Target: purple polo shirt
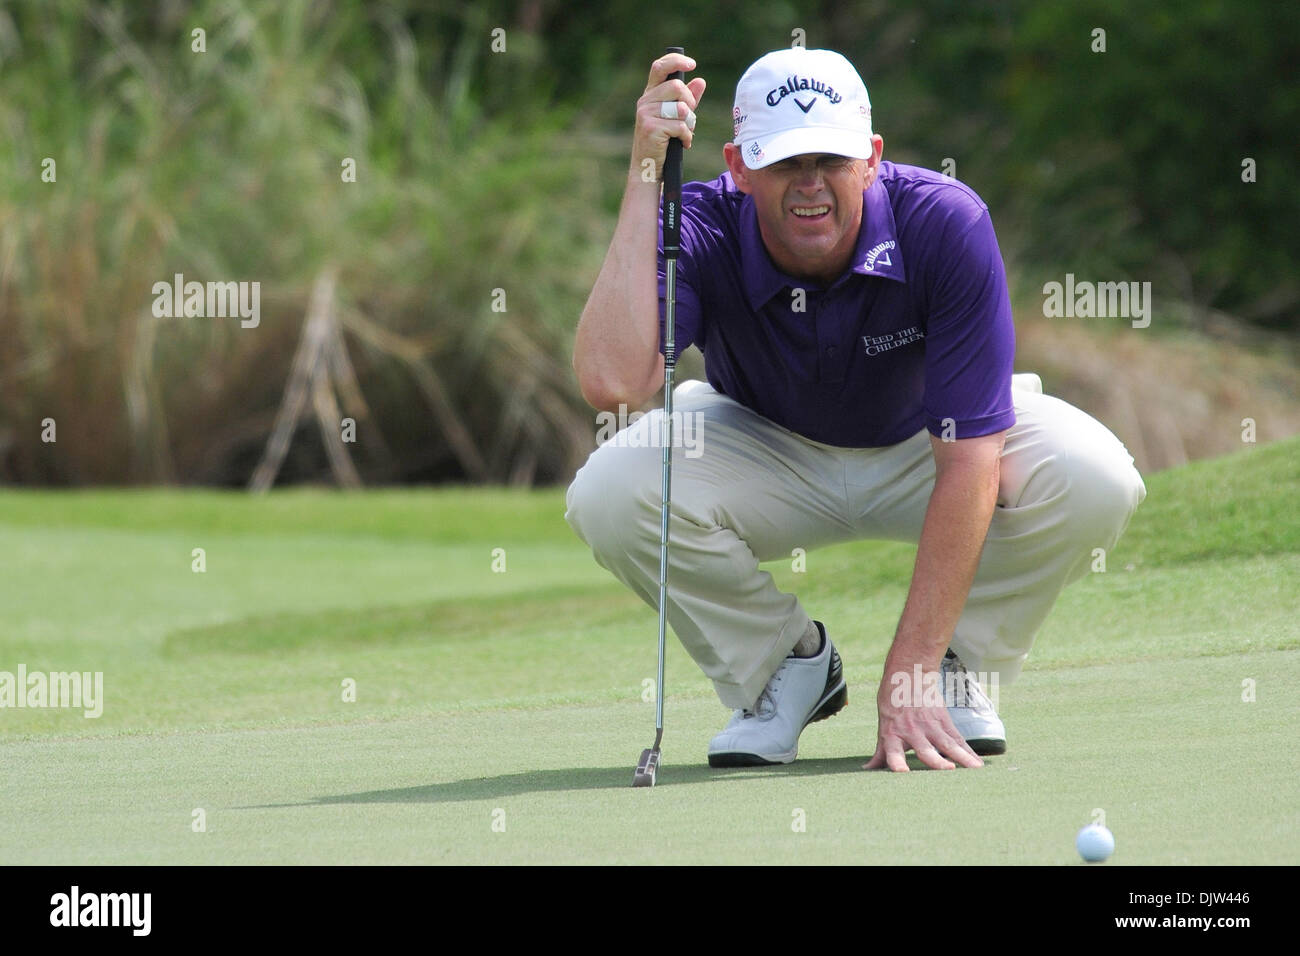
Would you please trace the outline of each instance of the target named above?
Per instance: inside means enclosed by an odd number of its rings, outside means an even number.
[[[728,172],[710,182],[684,184],[677,279],[676,346],[679,353],[692,343],[702,350],[709,384],[785,428],[822,443],[844,447],[878,447],[899,443],[924,428],[942,437],[945,418],[955,423],[950,434],[959,439],[995,433],[1015,424],[1010,385],[1014,353],[1014,332],[1004,267],[987,207],[973,190],[951,178],[917,167],[882,162],[876,181],[864,193],[863,220],[850,268],[829,287],[783,275],[774,265],[763,244],[752,199],[737,190]],[[661,342],[664,317],[665,269],[660,247],[659,281]],[[803,289],[803,311],[798,311],[798,289]]]

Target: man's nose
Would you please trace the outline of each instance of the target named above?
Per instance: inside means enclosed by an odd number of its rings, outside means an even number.
[[[824,178],[822,171],[818,165],[814,164],[808,167],[801,168],[796,176],[795,185],[798,189],[811,192],[819,191],[822,187]]]

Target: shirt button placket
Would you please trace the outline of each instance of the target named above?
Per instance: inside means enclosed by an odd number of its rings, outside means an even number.
[[[838,347],[834,344],[824,344],[822,348],[821,377],[822,381],[838,381],[841,377],[838,360]],[[833,293],[829,291],[819,300],[817,310],[819,318],[823,306],[828,306]],[[819,336],[824,331],[833,334],[834,330],[822,330],[819,322]],[[828,312],[829,317],[833,319],[833,312]]]

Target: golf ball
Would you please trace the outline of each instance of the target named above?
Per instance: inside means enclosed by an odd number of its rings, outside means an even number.
[[[1100,824],[1090,824],[1081,828],[1076,837],[1076,848],[1083,859],[1088,862],[1100,862],[1106,860],[1114,850],[1115,843],[1113,835],[1108,828]]]

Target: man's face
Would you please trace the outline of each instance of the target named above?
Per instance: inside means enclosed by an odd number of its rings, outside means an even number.
[[[755,171],[747,168],[735,144],[728,144],[723,151],[737,188],[753,197],[762,239],[776,266],[789,275],[829,283],[845,271],[855,248],[863,212],[863,192],[875,178],[881,149],[878,142],[872,160],[861,160],[824,153],[798,155]]]

